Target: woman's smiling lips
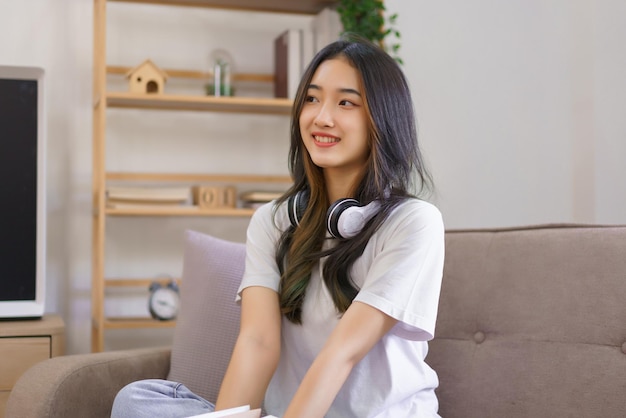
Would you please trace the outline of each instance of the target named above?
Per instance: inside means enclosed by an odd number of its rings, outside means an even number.
[[[312,135],[314,139],[315,144],[318,146],[323,147],[327,147],[332,146],[336,144],[340,141],[340,138],[326,134],[318,133],[313,133]]]

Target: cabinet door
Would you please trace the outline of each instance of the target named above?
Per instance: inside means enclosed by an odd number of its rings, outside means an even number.
[[[10,390],[21,375],[29,368],[37,362],[50,358],[50,337],[24,337],[22,338],[0,338],[0,390]]]
[[[50,337],[26,337],[6,338],[0,338],[0,417],[4,416],[5,406],[12,388],[20,376],[29,368],[36,363],[44,360],[50,358],[50,351],[51,341]]]

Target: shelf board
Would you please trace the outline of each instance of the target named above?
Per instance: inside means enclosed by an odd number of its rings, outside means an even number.
[[[291,177],[287,175],[267,175],[245,174],[204,174],[182,173],[158,173],[136,172],[107,172],[104,177],[108,181],[138,181],[143,182],[147,181],[164,182],[175,182],[208,183],[214,182],[253,183],[292,183]]]
[[[196,206],[154,207],[137,205],[137,207],[111,208],[106,208],[105,213],[110,216],[184,216],[237,217],[250,217],[254,213],[254,209],[240,208],[221,208],[201,209]]]
[[[179,110],[246,113],[288,115],[291,111],[293,101],[285,98],[266,98],[232,97],[194,96],[159,94],[150,95],[125,92],[107,92],[106,97],[108,107],[143,109],[160,110]]]
[[[200,71],[165,68],[163,70],[169,77],[178,78],[205,80],[213,77],[213,74]],[[244,73],[234,73],[232,77],[233,82],[254,82],[273,83],[275,79],[274,74]],[[125,75],[135,67],[117,66],[107,66],[107,74],[118,75]]]
[[[137,287],[148,288],[152,283],[156,281],[165,286],[171,281],[169,280],[175,280],[180,287],[181,282],[181,278],[172,278],[156,277],[151,279],[144,278],[140,279],[124,278],[108,278],[104,280],[105,287],[109,288],[132,287]]]
[[[142,328],[170,328],[176,326],[176,321],[161,321],[153,319],[149,317],[121,317],[117,318],[105,318],[103,325],[105,329],[119,329]]]
[[[162,5],[200,7],[215,8],[282,13],[314,14],[320,11],[325,7],[333,6],[337,4],[337,0],[293,0],[289,1],[279,0],[108,0],[110,1]]]

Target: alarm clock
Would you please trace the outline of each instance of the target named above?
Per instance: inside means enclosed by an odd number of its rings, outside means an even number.
[[[180,300],[179,289],[174,280],[172,280],[165,285],[162,285],[159,281],[152,282],[149,288],[150,294],[148,304],[150,314],[153,318],[164,321],[168,320],[172,320],[176,318],[180,307]]]

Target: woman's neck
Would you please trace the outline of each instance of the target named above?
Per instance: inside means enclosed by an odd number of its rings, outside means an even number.
[[[325,169],[324,171],[324,175],[328,197],[331,203],[343,198],[350,198],[354,197],[355,189],[362,178],[362,174],[354,171],[349,172]]]

